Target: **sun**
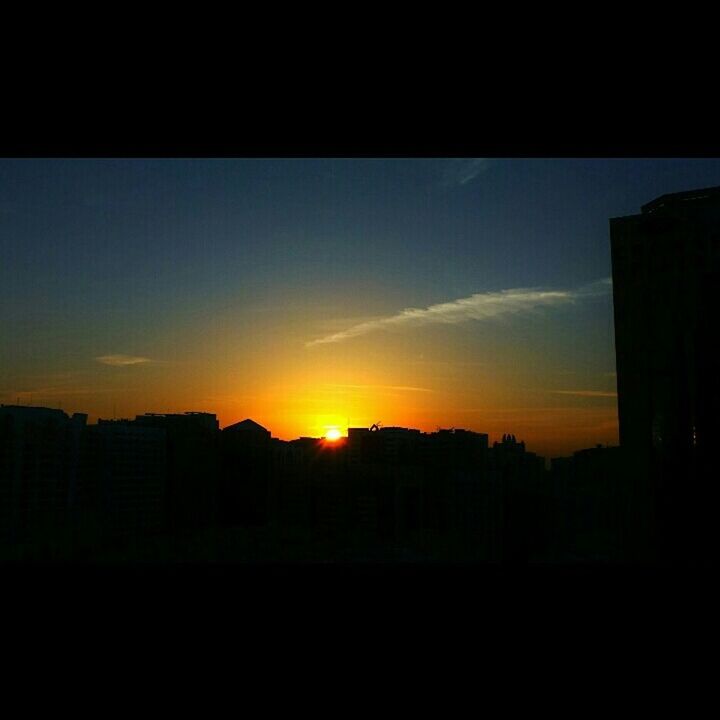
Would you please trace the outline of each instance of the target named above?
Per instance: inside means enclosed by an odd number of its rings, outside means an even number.
[[[329,428],[325,436],[325,439],[332,442],[337,441],[341,436],[340,430],[337,428]]]

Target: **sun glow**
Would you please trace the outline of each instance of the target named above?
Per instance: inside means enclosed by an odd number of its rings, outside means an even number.
[[[340,430],[337,428],[329,428],[325,435],[325,439],[332,442],[337,441],[341,436]]]

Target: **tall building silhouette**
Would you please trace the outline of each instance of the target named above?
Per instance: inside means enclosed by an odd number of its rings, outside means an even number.
[[[718,288],[720,284],[720,187],[664,195],[643,206],[639,215],[610,219],[620,441],[629,458],[637,488],[636,506],[644,506],[649,512],[638,518],[638,530],[644,533],[663,560],[694,563],[714,560],[718,544],[714,527],[719,495],[713,465],[713,443],[718,436],[719,362],[714,348],[718,331]]]
[[[215,414],[203,412],[186,412],[182,413],[148,413],[136,416],[134,423],[138,427],[164,429],[166,438],[165,516],[168,530],[177,533],[193,532],[211,525],[214,519],[217,493],[215,483],[218,467],[218,444],[219,424]]]
[[[81,461],[81,438],[86,426],[87,414],[76,413],[71,417],[59,409],[5,405],[0,405],[0,541],[28,538],[49,538],[54,530],[68,520],[76,502]]]
[[[269,478],[272,465],[272,451],[271,432],[251,419],[246,419],[222,429],[220,441],[222,476],[219,489],[219,508],[220,516],[226,524],[264,525],[268,520],[269,507],[271,503]]]
[[[111,538],[124,537],[140,538],[145,535],[161,532],[164,519],[164,502],[167,480],[166,428],[146,426],[127,420],[99,420],[97,424],[87,428],[87,463],[86,468],[89,472],[84,488],[94,495],[91,503],[97,511],[104,535]]]

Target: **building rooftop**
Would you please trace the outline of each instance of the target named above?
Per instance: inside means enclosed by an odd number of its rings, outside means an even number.
[[[31,417],[51,417],[68,419],[68,415],[61,409],[38,406],[6,405],[0,405],[0,409],[10,413],[24,415]]]
[[[680,203],[703,201],[715,203],[720,203],[720,186],[668,194],[664,194],[641,207],[642,213],[647,214],[654,213],[670,205],[676,205]]]
[[[224,428],[224,431],[238,431],[236,430],[245,431],[261,431],[264,433],[269,433],[269,431],[258,423],[249,418],[231,425]]]

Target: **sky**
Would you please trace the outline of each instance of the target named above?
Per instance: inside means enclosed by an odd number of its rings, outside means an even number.
[[[250,417],[282,439],[324,435],[328,428],[366,427],[376,422],[425,430],[454,427],[489,433],[491,442],[511,432],[530,449],[549,458],[618,439],[608,218],[638,213],[641,205],[664,193],[720,185],[720,160],[684,159],[95,159],[0,159],[0,403],[38,405],[89,414],[89,421],[154,412],[216,412],[222,427]]]

